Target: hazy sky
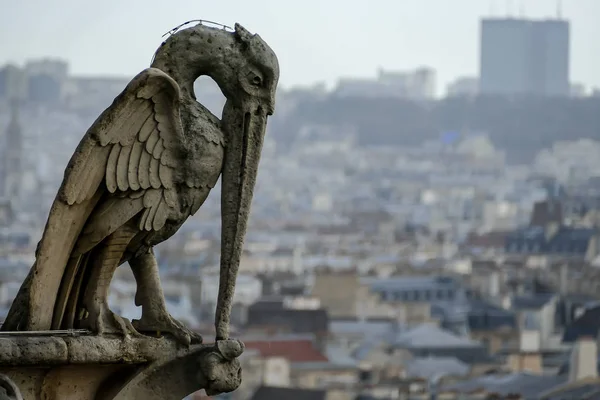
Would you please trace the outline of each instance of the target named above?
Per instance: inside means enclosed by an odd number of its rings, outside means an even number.
[[[185,21],[192,19],[214,20],[231,26],[236,22],[261,35],[277,53],[280,60],[282,85],[286,87],[323,81],[333,84],[339,76],[374,76],[378,67],[401,70],[426,65],[437,69],[440,89],[457,76],[476,74],[478,68],[479,18],[494,11],[496,15],[506,15],[508,8],[517,16],[523,9],[525,16],[540,17],[556,16],[558,0],[292,0],[108,0],[93,1],[73,0],[0,0],[0,65],[8,61],[22,63],[27,59],[48,56],[60,57],[70,61],[73,74],[87,74],[132,75],[147,67],[163,33]],[[600,88],[600,0],[562,0],[563,15],[572,21],[571,80]]]

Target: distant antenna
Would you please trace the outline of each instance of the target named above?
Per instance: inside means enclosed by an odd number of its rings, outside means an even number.
[[[562,0],[557,0],[557,19],[562,19]]]
[[[525,2],[522,0],[521,0],[519,10],[520,18],[525,18]]]

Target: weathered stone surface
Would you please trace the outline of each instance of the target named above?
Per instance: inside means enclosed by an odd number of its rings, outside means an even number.
[[[237,358],[243,351],[243,344],[235,340],[220,341],[212,345],[195,345],[184,347],[174,340],[167,338],[135,338],[127,340],[94,336],[64,337],[47,337],[5,336],[0,339],[0,371],[23,395],[24,399],[119,399],[180,399],[191,393],[203,388],[209,393],[220,393],[234,391],[241,382],[241,367]],[[28,349],[31,345],[35,352]],[[0,374],[0,388],[2,382]]]
[[[13,381],[7,376],[3,374],[0,374],[0,400],[23,400],[21,392]]]
[[[274,53],[258,35],[253,35],[237,23],[233,32],[200,24],[175,32],[158,48],[151,66],[138,74],[87,131],[70,160],[36,252],[36,260],[15,299],[1,330],[10,333],[0,336],[0,369],[19,387],[25,399],[178,399],[202,387],[213,394],[234,389],[240,384],[241,372],[237,358],[243,350],[243,344],[229,340],[229,319],[242,248],[268,116],[273,113],[280,66]],[[222,182],[222,224],[220,281],[215,322],[217,345],[201,346],[202,338],[171,317],[167,310],[152,247],[171,237],[202,205],[220,177]],[[142,319],[131,322],[113,313],[108,306],[108,289],[115,269],[128,260],[137,282],[136,304],[142,307]],[[221,121],[196,100],[192,85],[201,74],[212,76],[227,98]],[[163,332],[168,334],[164,339],[157,339]]]
[[[186,220],[198,210],[222,174],[222,237],[220,286],[215,324],[218,339],[227,339],[231,304],[268,115],[273,114],[279,67],[275,54],[258,35],[253,35],[236,23],[235,32],[200,25],[180,30],[167,39],[157,51],[151,67],[139,73],[95,122],[84,136],[69,163],[36,253],[36,261],[16,298],[2,329],[9,330],[89,329],[99,334],[137,335],[141,332],[169,332],[184,344],[202,340],[169,315],[166,309],[152,247],[172,236]],[[132,324],[111,312],[107,304],[108,287],[115,269],[128,260],[138,284],[137,303],[142,306],[142,318]],[[195,100],[193,83],[200,75],[211,75],[227,98],[221,121]]]
[[[0,337],[0,366],[11,365],[15,365],[19,366],[26,365],[43,365],[51,359],[56,363],[68,363],[68,347],[63,338],[57,337],[36,337],[18,336],[13,338],[8,337]]]

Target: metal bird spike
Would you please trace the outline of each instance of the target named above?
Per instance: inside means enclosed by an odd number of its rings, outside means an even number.
[[[166,36],[174,34],[176,32],[183,27],[192,23],[197,22],[201,25],[205,23],[215,25],[224,29],[224,30],[228,30],[233,31],[233,28],[230,27],[226,25],[217,22],[206,20],[197,19],[193,20],[190,20],[183,23],[170,30],[161,36],[164,38]]]
[[[161,36],[163,38],[174,34],[187,25],[197,22],[199,25],[206,24],[211,24],[220,27],[224,30],[235,31],[232,27],[216,22],[207,20],[197,19],[193,19],[195,20],[190,20],[183,23],[173,28]],[[152,55],[151,64],[155,61],[156,53]]]

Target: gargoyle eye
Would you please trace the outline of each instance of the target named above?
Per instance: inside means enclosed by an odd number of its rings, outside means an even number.
[[[247,73],[247,78],[249,82],[252,86],[261,87],[263,84],[263,77],[256,71],[251,71]]]

